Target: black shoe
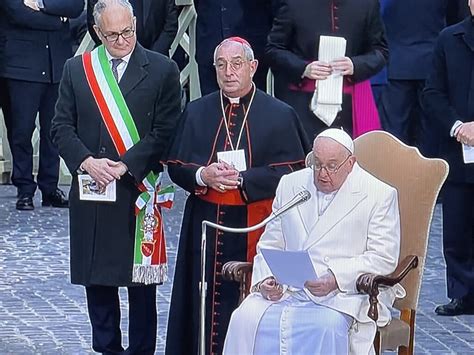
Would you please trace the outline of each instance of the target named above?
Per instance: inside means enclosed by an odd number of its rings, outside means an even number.
[[[68,199],[66,197],[63,191],[58,188],[51,193],[42,195],[42,206],[49,206],[63,208],[67,208],[69,205]]]
[[[454,316],[464,314],[474,314],[474,304],[466,302],[463,298],[459,299],[453,298],[450,303],[436,307],[435,312],[437,315],[444,316]]]
[[[30,210],[34,210],[34,206],[32,197],[30,196],[20,195],[17,200],[16,205],[16,209],[19,210],[26,211]]]

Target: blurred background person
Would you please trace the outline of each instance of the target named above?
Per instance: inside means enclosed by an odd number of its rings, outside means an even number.
[[[0,109],[2,112],[7,133],[7,140],[10,141],[11,125],[10,102],[8,91],[7,83],[6,78],[0,77]],[[0,2],[0,73],[3,72],[5,63],[5,55],[6,33],[6,23],[5,4],[2,2]]]
[[[438,126],[433,124],[433,120],[425,115],[421,107],[420,98],[428,74],[432,65],[432,53],[435,42],[441,30],[446,27],[448,14],[450,14],[450,21],[460,22],[468,13],[467,0],[382,0],[383,14],[390,54],[387,66],[388,83],[382,90],[379,106],[379,112],[383,128],[407,144],[416,145],[424,156],[433,157],[438,155],[439,140],[438,135]],[[461,16],[455,20],[453,16]]]
[[[473,227],[474,205],[474,164],[466,163],[463,158],[463,148],[474,146],[474,78],[472,73],[474,62],[474,24],[472,16],[468,16],[465,20],[442,31],[435,46],[431,71],[422,95],[422,103],[427,115],[440,126],[439,135],[441,139],[440,152],[442,158],[447,160],[450,166],[448,179],[444,186],[443,205],[443,251],[446,263],[447,295],[451,300],[448,304],[438,306],[435,310],[436,314],[444,316],[454,316],[462,314],[474,314],[474,231]],[[470,11],[474,16],[474,0],[468,0]]]
[[[268,71],[268,64],[264,54],[264,49],[267,39],[267,35],[271,28],[273,19],[278,10],[280,0],[194,0],[197,13],[196,58],[198,65],[201,91],[203,96],[218,90],[215,69],[213,65],[213,58],[214,50],[219,43],[226,38],[237,36],[244,38],[250,43],[259,62],[258,69],[254,77],[255,84],[261,90],[266,91],[266,79]]]
[[[138,42],[145,48],[169,56],[169,50],[178,30],[178,12],[175,4],[175,0],[129,0],[132,6],[136,17],[136,31]],[[89,0],[87,7],[87,21],[90,34],[96,44],[100,45],[101,43],[99,38],[93,29],[94,22],[93,13],[93,9],[98,0]]]
[[[266,53],[271,69],[275,76],[274,88],[276,97],[291,105],[297,112],[310,141],[328,126],[311,111],[310,106],[315,87],[315,81],[324,80],[336,70],[345,76],[344,85],[345,91],[352,91],[353,96],[349,92],[343,95],[342,108],[331,126],[343,127],[346,132],[353,134],[353,115],[360,112],[360,117],[379,127],[379,120],[368,79],[380,71],[385,65],[388,55],[388,51],[378,0],[343,1],[339,0],[281,0],[281,6],[268,37]],[[318,60],[320,35],[344,37],[347,41],[345,56],[330,63],[325,63]]]
[[[54,108],[58,95],[58,86],[65,61],[72,56],[72,45],[69,27],[69,19],[80,15],[85,6],[83,0],[50,0],[44,2],[40,0],[4,0],[2,9],[6,19],[4,27],[6,39],[4,51],[4,65],[0,73],[0,77],[6,78],[10,99],[11,128],[10,141],[13,163],[12,182],[17,187],[18,197],[16,205],[17,210],[34,210],[33,199],[37,186],[42,192],[42,206],[67,207],[68,202],[63,192],[58,188],[59,172],[59,158],[57,149],[53,145],[50,135],[51,121],[54,115]],[[39,164],[37,182],[33,179],[33,149],[31,141],[35,126],[36,115],[39,111],[40,129]]]

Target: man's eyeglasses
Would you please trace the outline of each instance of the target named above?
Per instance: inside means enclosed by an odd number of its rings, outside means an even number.
[[[326,166],[324,166],[318,162],[314,162],[312,166],[313,170],[319,172],[323,169],[325,169],[328,174],[336,174],[339,170],[348,160],[352,155],[348,155],[340,164],[334,164],[332,163]]]
[[[135,29],[131,28],[128,28],[119,33],[112,33],[107,35],[103,33],[101,29],[99,27],[99,31],[104,38],[105,38],[107,42],[114,43],[118,40],[121,35],[124,40],[134,37]]]
[[[231,70],[236,71],[240,70],[245,62],[248,60],[236,59],[231,61],[221,60],[219,60],[213,64],[220,71],[224,71],[226,70],[228,65],[230,65]]]

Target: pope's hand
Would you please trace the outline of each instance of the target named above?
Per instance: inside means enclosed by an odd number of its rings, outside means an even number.
[[[309,291],[309,292],[315,296],[320,297],[325,296],[338,288],[335,276],[333,274],[330,270],[329,272],[321,277],[314,281],[306,281],[305,286]]]
[[[277,283],[275,279],[272,277],[268,277],[270,278],[264,279],[260,285],[260,291],[263,297],[268,300],[272,301],[276,301],[280,300],[283,295],[283,289],[281,285]]]

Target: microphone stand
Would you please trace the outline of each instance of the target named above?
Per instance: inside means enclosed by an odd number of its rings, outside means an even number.
[[[205,220],[202,221],[201,250],[201,282],[199,283],[200,291],[200,314],[199,337],[199,355],[205,355],[205,323],[206,303],[207,283],[205,280],[206,268],[206,254],[207,232],[207,226],[230,233],[247,233],[261,228],[274,219],[285,213],[292,208],[301,203],[305,202],[310,199],[311,195],[306,189],[298,193],[295,197],[277,211],[273,212],[266,218],[256,225],[244,228],[234,228],[221,225]]]

